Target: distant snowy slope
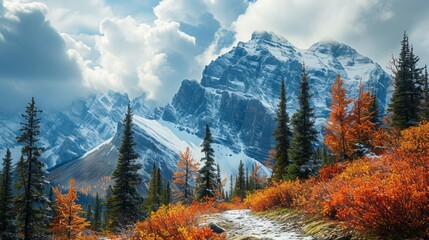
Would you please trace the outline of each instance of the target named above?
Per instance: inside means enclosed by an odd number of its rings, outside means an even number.
[[[166,122],[147,119],[134,114],[134,137],[137,144],[135,148],[140,155],[139,161],[143,166],[141,173],[144,179],[142,187],[142,191],[146,191],[153,164],[161,168],[163,176],[167,179],[171,179],[173,172],[177,170],[178,153],[185,150],[186,146],[190,148],[195,160],[199,161],[202,156],[200,145],[203,140],[192,134],[178,129],[173,124]],[[69,179],[73,177],[76,181],[76,185],[82,189],[87,189],[90,185],[93,191],[103,191],[111,184],[110,180],[105,180],[114,172],[119,154],[118,150],[121,138],[120,134],[116,134],[114,137],[103,143],[91,150],[81,158],[50,169],[49,178],[55,185],[60,185],[68,186]],[[256,164],[261,164],[257,161],[247,156],[243,153],[234,153],[227,147],[215,143],[213,147],[215,151],[215,161],[219,164],[222,175],[229,180],[229,175],[237,175],[238,164],[241,159],[249,169]],[[266,175],[271,172],[263,166],[259,173]],[[118,132],[122,133],[122,126],[118,124]]]

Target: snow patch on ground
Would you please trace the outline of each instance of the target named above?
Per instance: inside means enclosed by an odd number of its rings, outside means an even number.
[[[218,218],[219,220],[229,226],[227,230],[227,239],[232,239],[241,236],[253,237],[258,238],[264,239],[283,240],[310,240],[314,238],[308,236],[304,236],[297,232],[293,231],[289,229],[285,225],[275,221],[270,220],[260,216],[253,215],[250,210],[231,210],[223,212]]]

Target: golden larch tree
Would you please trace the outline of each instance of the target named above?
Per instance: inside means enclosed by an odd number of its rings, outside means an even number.
[[[324,144],[333,152],[336,156],[337,161],[342,161],[346,160],[350,157],[350,153],[349,140],[347,139],[351,121],[350,115],[347,110],[348,106],[353,100],[347,98],[346,93],[346,89],[343,82],[339,73],[335,81],[332,85],[330,113],[329,118],[325,122],[324,128],[325,132]]]
[[[375,125],[371,120],[372,116],[375,112],[370,112],[370,108],[374,97],[371,97],[369,92],[364,90],[363,82],[360,82],[358,96],[353,102],[353,107],[351,112],[350,117],[351,122],[347,137],[350,144],[350,148],[353,153],[353,157],[360,157],[364,155],[366,151],[371,150],[372,146],[372,140],[376,132]]]
[[[77,191],[75,185],[74,187],[75,180],[71,178],[70,182],[70,186],[69,190],[67,194],[62,194],[58,188],[54,188],[54,192],[56,196],[56,207],[57,215],[54,220],[51,224],[51,230],[53,234],[55,239],[61,240],[65,240],[78,239],[82,237],[82,234],[85,228],[90,225],[86,220],[86,219],[80,216],[84,211],[80,205],[76,204],[77,198]]]
[[[199,163],[194,160],[189,147],[187,147],[184,152],[179,152],[180,159],[178,163],[178,169],[173,175],[173,184],[175,184],[178,190],[174,190],[174,197],[179,200],[182,200],[186,202],[191,202],[193,195],[192,190],[195,186],[196,177],[198,172],[199,167]]]

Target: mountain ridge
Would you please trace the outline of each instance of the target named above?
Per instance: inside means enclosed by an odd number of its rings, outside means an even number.
[[[386,108],[388,97],[388,89],[391,78],[380,66],[369,58],[360,54],[350,46],[334,41],[323,41],[313,44],[309,49],[300,50],[285,39],[269,32],[253,33],[251,40],[239,43],[229,51],[207,65],[203,71],[201,81],[191,80],[184,80],[170,103],[162,107],[157,107],[143,96],[130,101],[137,120],[141,121],[135,126],[140,155],[147,156],[140,159],[145,162],[145,167],[141,174],[148,178],[153,161],[163,167],[164,177],[170,178],[175,168],[180,149],[173,147],[166,139],[160,140],[155,131],[161,131],[180,142],[179,146],[185,147],[185,143],[191,145],[195,156],[199,156],[199,148],[206,123],[210,124],[217,149],[216,156],[223,165],[220,170],[225,178],[236,171],[240,159],[245,161],[247,168],[265,159],[268,152],[275,144],[272,134],[275,127],[275,115],[282,78],[286,83],[288,113],[291,117],[298,107],[296,97],[299,87],[302,63],[304,62],[309,75],[313,95],[311,102],[315,109],[317,127],[319,131],[329,111],[331,84],[339,72],[344,79],[350,96],[356,97],[358,84],[361,80],[366,86],[374,88],[382,111]],[[104,158],[110,161],[108,166],[114,166],[115,154],[118,144],[117,138],[126,105],[130,100],[126,94],[108,92],[74,104],[67,111],[56,113],[46,113],[48,117],[43,128],[42,142],[50,147],[44,156],[49,166],[62,163],[69,168],[52,168],[52,176],[58,175],[58,170],[67,171],[74,169],[76,175],[86,169],[72,168],[73,164],[91,160],[94,164]],[[85,153],[98,146],[99,148],[82,157]],[[101,146],[100,144],[110,138],[113,140]],[[8,135],[13,134],[13,128],[8,128]],[[63,128],[55,137],[55,129]],[[2,140],[0,138],[0,146],[4,148]]]

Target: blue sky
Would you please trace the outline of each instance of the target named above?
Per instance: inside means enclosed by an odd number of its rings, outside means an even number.
[[[305,49],[317,41],[331,39],[349,44],[363,54],[386,66],[391,55],[398,53],[403,31],[407,31],[416,53],[421,57],[421,64],[429,63],[429,34],[427,30],[429,23],[429,0],[385,0],[359,0],[355,1],[333,0],[258,0],[254,1],[240,0],[78,0],[46,0],[42,1],[1,1],[0,15],[0,111],[21,111],[31,96],[35,96],[42,108],[57,108],[68,104],[73,100],[95,92],[102,92],[110,89],[127,93],[132,97],[144,94],[161,104],[168,103],[183,79],[200,79],[203,68],[218,56],[228,50],[239,41],[248,41],[253,31],[268,30],[282,36],[298,47]]]

